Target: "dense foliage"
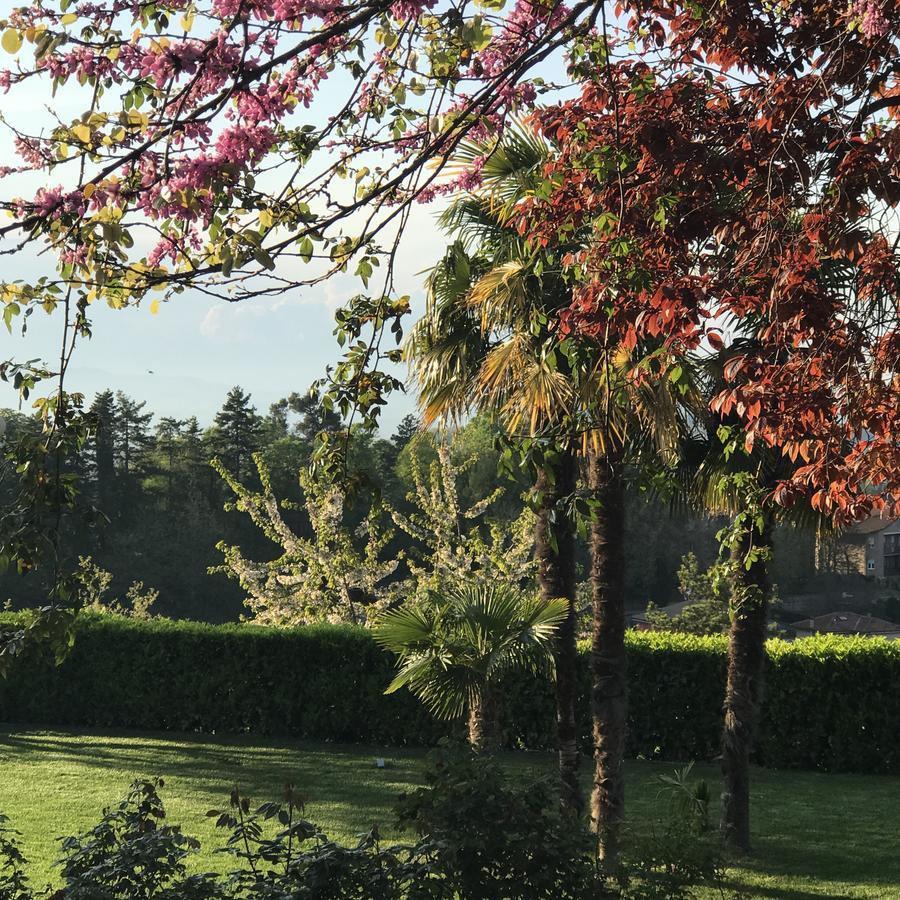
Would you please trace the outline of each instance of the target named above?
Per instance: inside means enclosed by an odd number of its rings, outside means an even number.
[[[804,497],[818,510],[846,523],[878,510],[897,515],[900,456],[898,452],[898,256],[892,240],[900,194],[897,168],[898,92],[896,60],[900,22],[897,3],[697,3],[664,0],[632,6],[634,34],[621,39],[604,29],[603,39],[576,46],[582,83],[580,94],[537,114],[542,130],[561,150],[545,171],[547,183],[520,212],[520,232],[538,245],[565,248],[580,234],[591,237],[564,261],[573,279],[573,305],[561,315],[562,328],[603,349],[649,344],[664,349],[652,373],[682,380],[684,354],[733,346],[724,383],[711,401],[712,410],[741,419],[748,448],[756,442],[775,447],[797,464],[772,494],[785,507]]]
[[[260,453],[276,497],[301,506],[280,513],[297,537],[310,538],[314,533],[303,507],[305,496],[297,472],[308,464],[316,430],[339,428],[340,417],[328,414],[317,399],[292,394],[262,415],[245,392],[233,390],[223,404],[223,415],[205,429],[198,421],[151,416],[150,409],[126,395],[103,391],[89,406],[99,428],[72,460],[80,479],[80,513],[65,515],[61,551],[75,563],[79,555],[90,554],[93,563],[113,576],[106,596],[124,598],[133,582],[143,582],[145,591],[159,591],[154,614],[218,622],[237,619],[248,594],[238,583],[206,570],[223,562],[216,543],[239,547],[243,557],[261,561],[277,559],[278,547],[244,515],[223,508],[235,495],[208,464],[215,457],[241,472],[241,482],[254,496],[262,490],[249,454]],[[420,542],[414,533],[431,527],[431,555],[446,553],[447,535],[434,525],[443,521],[444,501],[459,504],[461,516],[492,494],[491,507],[479,511],[501,530],[516,528],[516,538],[487,535],[487,544],[502,553],[518,548],[508,560],[511,571],[522,568],[521,547],[528,517],[522,496],[528,484],[524,472],[515,472],[512,481],[496,476],[501,453],[495,446],[496,432],[484,418],[475,418],[454,436],[452,464],[465,467],[456,477],[455,495],[448,499],[443,488],[428,516],[422,519],[422,502],[408,502],[410,492],[425,497],[433,490],[429,470],[438,457],[433,436],[417,434],[417,421],[410,415],[388,438],[369,431],[356,431],[351,449],[356,465],[365,470],[400,521],[384,556],[416,562]],[[636,489],[628,489],[626,531],[626,593],[629,607],[642,609],[649,599],[661,605],[679,599],[676,572],[683,554],[694,551],[707,565],[714,558],[716,523],[686,512],[671,513]],[[776,535],[775,580],[787,592],[802,590],[813,574],[813,537],[785,527]],[[0,572],[0,599],[10,599],[15,607],[40,605],[49,586],[39,571],[24,577]],[[0,446],[18,433],[38,429],[38,420],[4,410],[8,430]],[[366,518],[367,502],[362,498],[347,504],[346,521],[352,530]],[[0,473],[0,491],[6,503],[13,491],[13,482]],[[248,421],[257,423],[247,444]],[[405,576],[407,563],[401,563],[396,577]],[[586,571],[586,552],[580,551],[582,571]],[[259,563],[260,578],[266,580],[265,564]],[[465,561],[449,559],[456,569]]]
[[[84,616],[76,627],[76,645],[58,670],[49,659],[24,660],[0,686],[0,717],[5,721],[201,732],[250,732],[349,742],[430,745],[453,728],[434,720],[411,693],[383,694],[395,673],[390,656],[379,649],[368,630],[346,626],[319,626],[285,630],[248,626],[220,626]],[[893,687],[900,676],[900,645],[864,638],[822,637],[793,642],[769,641],[766,696],[755,760],[770,767],[900,773],[896,735],[900,727],[900,703]],[[673,759],[713,759],[718,753],[726,659],[724,638],[630,632],[626,642],[630,680],[628,751],[632,755]],[[539,748],[553,747],[553,697],[550,685],[527,678],[511,678],[504,686],[503,734],[506,745]],[[587,717],[588,668],[585,649],[579,663],[579,728],[586,745],[590,727]]]

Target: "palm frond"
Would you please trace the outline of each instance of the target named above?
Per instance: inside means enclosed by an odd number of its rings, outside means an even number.
[[[433,714],[443,718],[452,718],[463,714],[466,702],[479,697],[488,683],[493,683],[505,672],[516,668],[553,677],[553,649],[556,630],[567,614],[568,604],[564,599],[547,602],[525,594],[511,585],[475,583],[458,586],[432,606],[421,608],[410,607],[385,614],[375,627],[375,639],[382,646],[398,655],[399,671],[387,689],[389,693],[406,687],[422,700]]]

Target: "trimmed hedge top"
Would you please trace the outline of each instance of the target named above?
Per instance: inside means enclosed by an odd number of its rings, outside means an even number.
[[[249,732],[345,742],[432,745],[452,727],[434,720],[410,694],[383,695],[393,673],[393,659],[377,647],[368,631],[360,627],[323,625],[286,629],[157,620],[146,621],[84,614],[77,619],[75,647],[59,669],[43,657],[20,660],[6,681],[0,681],[0,718],[7,722],[199,732]],[[756,761],[769,767],[900,773],[900,643],[878,639],[823,636],[793,642],[769,641],[764,705]],[[629,632],[627,639],[629,674],[629,752],[633,755],[671,759],[712,759],[718,754],[726,664],[727,639],[656,632]],[[504,719],[509,744],[541,749],[553,746],[553,696],[551,686],[521,676],[506,684]],[[583,747],[589,747],[587,646],[582,646],[579,707]]]

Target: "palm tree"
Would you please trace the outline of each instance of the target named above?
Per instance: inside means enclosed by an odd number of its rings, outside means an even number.
[[[545,437],[534,444],[535,491],[538,501],[535,541],[540,593],[545,602],[561,597],[568,601],[566,618],[558,630],[556,645],[556,718],[562,804],[575,813],[582,809],[575,705],[576,689],[575,527],[566,507],[578,484],[578,459],[559,425],[571,403],[571,385],[557,364],[558,339],[547,325],[571,297],[558,274],[540,272],[542,257],[534,255],[507,221],[508,207],[532,188],[549,152],[547,145],[529,129],[510,129],[496,145],[469,143],[461,148],[460,166],[482,159],[486,192],[459,196],[442,215],[441,225],[457,237],[428,278],[429,298],[426,314],[415,326],[404,349],[419,388],[425,423],[459,417],[474,408],[492,411],[514,435],[521,430],[524,418],[532,435],[540,424]]]
[[[576,367],[583,375],[583,390],[591,404],[583,444],[588,463],[588,485],[593,508],[590,520],[592,623],[591,656],[591,705],[595,762],[591,804],[591,817],[601,858],[608,863],[616,862],[625,810],[624,764],[627,718],[627,675],[625,639],[624,571],[625,487],[631,467],[650,460],[672,465],[678,452],[678,436],[685,431],[685,404],[693,398],[691,389],[679,396],[668,377],[638,381],[631,375],[637,360],[621,348],[614,351],[594,347],[590,351],[590,362]]]
[[[553,649],[556,630],[567,615],[567,601],[560,599],[545,602],[506,585],[459,585],[436,602],[405,607],[386,613],[373,629],[376,642],[399,656],[399,671],[387,690],[388,694],[406,686],[440,719],[458,718],[468,709],[469,744],[478,752],[491,752],[500,742],[500,697],[496,684],[509,671],[522,671],[552,677],[555,669]]]
[[[546,598],[561,589],[574,591],[574,531],[571,518],[560,515],[578,477],[578,456],[587,458],[594,512],[591,527],[593,625],[591,706],[594,725],[595,773],[590,809],[601,856],[614,859],[624,810],[623,765],[627,706],[624,637],[624,487],[627,464],[648,449],[675,451],[681,405],[669,378],[638,382],[631,375],[638,358],[624,350],[564,342],[555,326],[559,312],[570,304],[571,293],[558,266],[547,254],[532,250],[508,223],[518,200],[533,188],[549,150],[535,135],[517,130],[494,146],[465,145],[467,159],[483,158],[484,192],[462,196],[442,216],[445,227],[460,235],[430,276],[428,309],[411,333],[406,349],[420,390],[426,422],[442,416],[458,416],[474,407],[493,410],[511,435],[526,439],[543,452],[536,485],[542,501],[536,544],[542,564],[541,592]],[[575,719],[575,605],[570,605],[569,617],[560,630],[557,658],[557,731],[563,799],[573,809],[580,800]]]

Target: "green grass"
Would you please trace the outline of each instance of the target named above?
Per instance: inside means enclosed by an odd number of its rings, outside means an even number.
[[[263,743],[259,738],[223,738],[124,733],[69,733],[9,729],[0,733],[0,808],[21,832],[33,879],[40,885],[54,878],[55,836],[75,834],[96,822],[102,806],[118,799],[133,778],[158,774],[166,778],[164,795],[170,819],[201,840],[204,848],[195,868],[222,867],[223,859],[213,859],[212,848],[222,842],[204,811],[224,805],[235,782],[255,800],[276,799],[285,781],[296,783],[308,800],[308,816],[332,836],[347,841],[377,822],[388,837],[400,837],[393,828],[392,804],[397,794],[421,781],[423,751],[271,741]],[[754,897],[798,898],[819,897],[900,898],[900,778],[756,770],[753,774],[754,855],[729,869],[729,882]],[[672,764],[634,760],[627,767],[629,821],[638,831],[652,819],[657,802],[656,776],[672,771]],[[505,756],[510,769],[549,770],[554,761],[550,754],[509,753]],[[710,780],[715,794],[718,774],[713,766],[696,766],[695,773]],[[386,769],[375,768],[375,756],[386,757]]]

